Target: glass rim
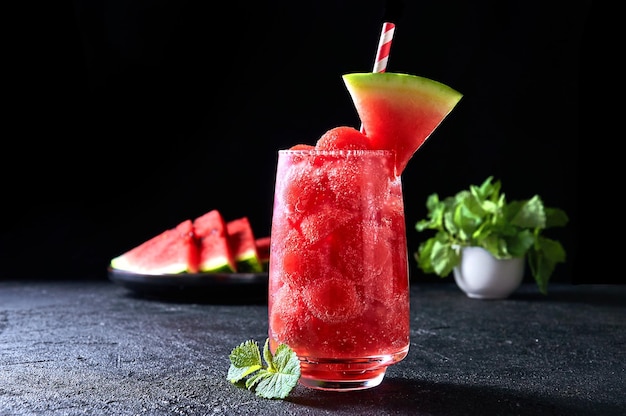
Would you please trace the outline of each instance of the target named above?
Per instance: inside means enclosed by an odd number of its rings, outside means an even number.
[[[280,154],[291,154],[314,155],[382,155],[395,155],[395,151],[391,149],[320,149],[312,148],[310,149],[281,149],[277,152]]]

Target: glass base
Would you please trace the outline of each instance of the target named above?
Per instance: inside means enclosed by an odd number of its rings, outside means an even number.
[[[386,368],[384,368],[375,372],[358,374],[362,379],[357,379],[327,380],[302,376],[299,381],[300,384],[306,387],[314,389],[330,391],[348,391],[361,390],[375,387],[381,384],[385,376]]]
[[[380,385],[384,378],[388,366],[398,362],[405,358],[408,352],[408,348],[394,354],[362,358],[338,359],[324,359],[309,357],[300,357],[301,365],[301,376],[298,383],[306,387],[320,390],[335,391],[350,391],[368,389]]]

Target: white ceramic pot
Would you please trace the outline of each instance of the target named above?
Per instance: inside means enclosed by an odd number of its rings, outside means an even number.
[[[523,281],[525,258],[497,259],[486,250],[480,247],[463,247],[461,251],[461,264],[454,268],[453,272],[456,284],[469,298],[484,299],[505,299],[516,290]]]

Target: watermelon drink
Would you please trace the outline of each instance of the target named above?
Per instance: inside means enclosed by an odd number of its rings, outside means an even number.
[[[345,74],[343,79],[362,124],[361,131],[344,126],[328,130],[314,145],[299,144],[278,152],[270,247],[268,305],[270,348],[275,351],[279,344],[288,344],[300,358],[300,384],[316,389],[342,391],[365,389],[380,385],[388,367],[406,357],[409,347],[409,289],[407,245],[401,175],[413,155],[462,98],[462,94],[442,83],[414,75],[384,72]]]
[[[407,246],[401,180],[394,170],[395,152],[387,150],[347,150],[321,149],[317,147],[301,145],[279,151],[276,175],[269,274],[269,338],[273,350],[281,343],[288,344],[297,354],[301,363],[300,385],[323,390],[357,390],[377,386],[382,382],[387,367],[403,359],[409,350],[409,290]]]

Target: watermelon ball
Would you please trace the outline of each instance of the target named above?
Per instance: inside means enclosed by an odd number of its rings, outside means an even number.
[[[293,146],[288,150],[314,150],[315,148],[314,146],[306,144],[297,144]]]
[[[301,164],[292,167],[286,172],[282,182],[284,183],[284,189],[281,190],[283,198],[284,209],[292,215],[292,219],[297,223],[301,220],[301,216],[308,215],[332,203],[333,195],[328,186],[328,178],[325,172],[314,166]]]
[[[328,267],[320,269],[320,275],[324,275],[324,279],[318,279],[314,285],[309,285],[302,291],[303,299],[311,314],[322,321],[328,323],[338,323],[345,322],[358,316],[362,313],[362,304],[360,296],[356,286],[353,282],[346,280],[337,269]],[[335,334],[329,334],[329,339]]]
[[[352,127],[346,126],[340,126],[329,130],[319,138],[316,144],[316,148],[322,150],[369,150],[371,147],[369,140],[364,134]]]
[[[299,347],[302,339],[309,338],[310,331],[306,326],[308,312],[300,291],[285,285],[273,294],[271,299],[272,305],[269,318],[271,335],[273,339],[278,339],[294,348]]]

